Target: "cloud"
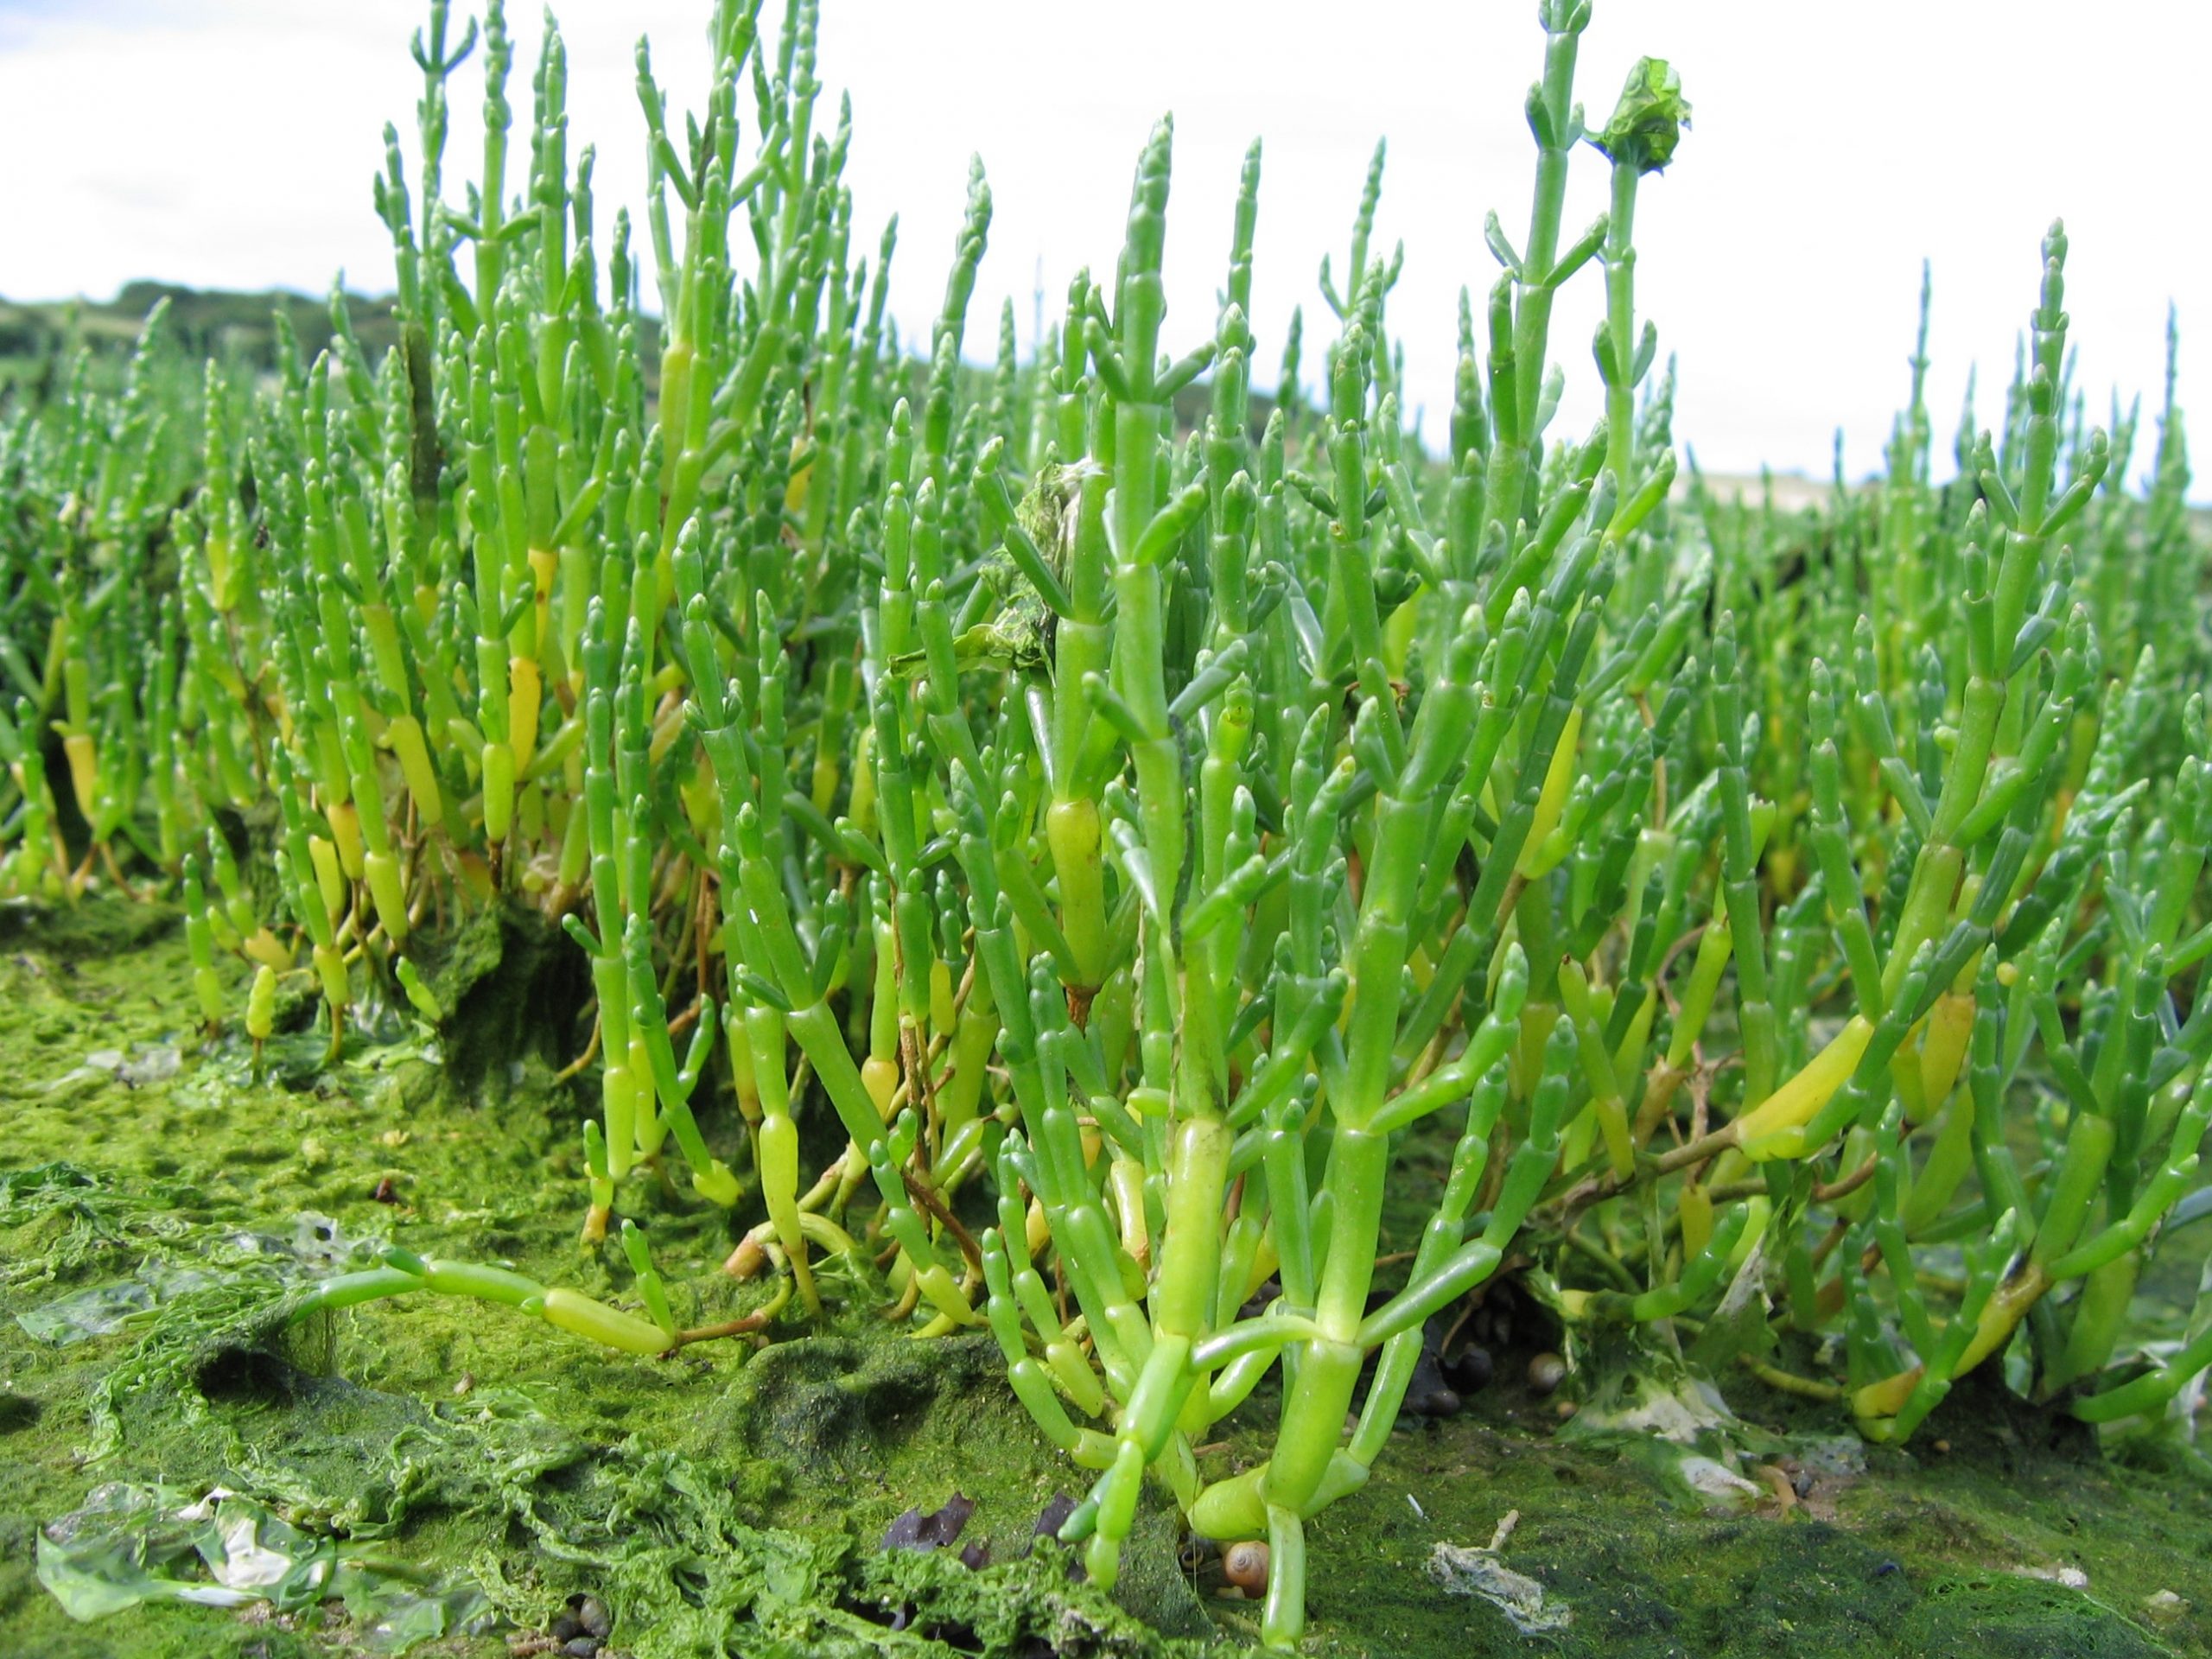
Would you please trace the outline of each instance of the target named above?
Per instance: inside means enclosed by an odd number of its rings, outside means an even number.
[[[1682,364],[1676,429],[1713,467],[1827,469],[1837,426],[1854,473],[1872,468],[1904,392],[1922,257],[1936,275],[1929,393],[1937,432],[1948,434],[1976,362],[1986,423],[2035,294],[2037,237],[2062,213],[2074,237],[2069,302],[2093,415],[2113,388],[2158,395],[2167,301],[2181,306],[2185,343],[2212,327],[2212,229],[2172,198],[2166,171],[2192,153],[2190,68],[2212,44],[2204,8],[2153,0],[2126,31],[2088,28],[2059,0],[1864,0],[1849,9],[1776,6],[1768,0],[1611,0],[1585,37],[1579,93],[1599,121],[1637,55],[1665,55],[1680,69],[1696,119],[1673,167],[1647,182],[1638,215],[1637,305]],[[855,97],[856,236],[867,247],[893,208],[902,215],[893,307],[908,339],[926,335],[958,223],[968,156],[984,156],[998,205],[969,339],[988,343],[1006,300],[1027,343],[1040,262],[1050,313],[1078,265],[1112,271],[1135,150],[1161,110],[1178,113],[1178,160],[1168,246],[1169,346],[1179,351],[1210,323],[1244,143],[1266,140],[1254,308],[1256,383],[1270,385],[1292,307],[1304,306],[1311,365],[1325,324],[1314,276],[1325,252],[1340,264],[1373,139],[1391,141],[1376,245],[1408,249],[1390,321],[1406,351],[1408,392],[1439,431],[1451,389],[1458,290],[1496,280],[1480,225],[1495,207],[1516,243],[1525,235],[1532,154],[1520,107],[1542,48],[1526,8],[1371,0],[1354,29],[1319,0],[1125,0],[1105,29],[1092,11],[1011,0],[832,0],[822,19],[824,77]],[[10,156],[0,294],[107,293],[130,276],[319,290],[338,267],[377,287],[391,258],[367,194],[386,119],[401,126],[414,174],[413,111],[421,80],[404,48],[423,11],[401,1],[215,0],[188,8],[140,0],[9,0],[0,6],[0,152]],[[630,48],[642,30],[677,107],[698,105],[707,73],[701,7],[672,0],[597,0],[561,7],[570,52],[571,151],[596,143],[601,223],[639,194],[645,165]],[[1552,343],[1570,385],[1555,433],[1584,428],[1600,402],[1588,346],[1602,302],[1594,270],[1561,296]],[[474,177],[480,137],[478,67],[456,77],[448,180]],[[1568,235],[1605,205],[1603,160],[1581,151],[1569,198]],[[517,119],[526,122],[537,19],[518,7]]]

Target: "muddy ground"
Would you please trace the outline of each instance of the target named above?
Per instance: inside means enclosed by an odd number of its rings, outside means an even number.
[[[580,1251],[579,1093],[556,1080],[575,993],[531,969],[528,937],[480,939],[442,965],[464,1025],[448,1046],[397,1014],[378,1017],[329,1071],[311,1031],[276,1041],[261,1079],[236,1041],[200,1047],[182,941],[165,912],[110,901],[63,915],[12,908],[0,921],[0,1651],[57,1658],[591,1652],[611,1656],[1208,1655],[1245,1649],[1258,1621],[1159,1505],[1144,1516],[1114,1599],[1082,1583],[1039,1522],[1079,1482],[1022,1416],[987,1338],[916,1344],[875,1317],[882,1287],[855,1274],[826,1287],[843,1311],[826,1332],[781,1319],[767,1347],[702,1344],[666,1362],[622,1357],[492,1305],[405,1297],[284,1327],[288,1297],[381,1243],[486,1262],[626,1302],[631,1278],[617,1251]],[[1905,1452],[1861,1447],[1828,1408],[1730,1381],[1736,1469],[1757,1491],[1718,1499],[1686,1484],[1678,1455],[1638,1438],[1584,1433],[1527,1376],[1548,1335],[1533,1307],[1494,1336],[1497,1378],[1459,1414],[1396,1434],[1369,1485],[1313,1524],[1310,1651],[1318,1656],[2107,1656],[2212,1653],[2212,1491],[2183,1471],[2112,1463],[2081,1428],[1988,1388],[1961,1387]],[[730,1221],[673,1198],[644,1215],[684,1318],[733,1318],[768,1295],[720,1274]],[[268,1595],[226,1609],[174,1599],[209,1582],[194,1544],[225,1538],[234,1577],[261,1560]],[[1262,1456],[1274,1400],[1262,1392],[1201,1460],[1210,1476]],[[41,1577],[85,1610],[130,1604],[78,1623]]]

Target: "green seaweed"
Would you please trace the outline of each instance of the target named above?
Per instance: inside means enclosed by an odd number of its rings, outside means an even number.
[[[283,1329],[300,1277],[384,1239],[539,1273],[621,1302],[630,1282],[618,1245],[581,1254],[558,1187],[582,1110],[540,1058],[490,1067],[474,1096],[442,1080],[406,1020],[302,1088],[253,1079],[242,1046],[199,1052],[181,938],[107,900],[40,918],[0,957],[0,1078],[9,1141],[0,1161],[0,1631],[9,1649],[69,1659],[296,1659],[369,1651],[371,1631],[342,1615],[147,1605],[79,1626],[34,1578],[36,1534],[111,1481],[238,1490],[302,1533],[479,1589],[513,1630],[542,1630],[570,1593],[599,1594],[616,1614],[614,1650],[632,1655],[1199,1655],[1255,1638],[1259,1604],[1224,1599],[1218,1567],[1187,1566],[1164,1497],[1141,1516],[1114,1602],[1071,1578],[1065,1552],[1030,1535],[1070,1473],[1009,1397],[986,1338],[913,1343],[874,1317],[881,1286],[824,1280],[836,1318],[827,1335],[789,1325],[765,1349],[702,1344],[666,1362],[625,1358],[499,1309],[429,1296],[373,1304]],[[1679,1490],[1615,1439],[1563,1436],[1559,1406],[1522,1381],[1529,1354],[1555,1338],[1537,1305],[1522,1298],[1492,1384],[1462,1416],[1394,1434],[1368,1486],[1314,1520],[1312,1650],[1315,1655],[1848,1655],[2212,1653],[2212,1504],[2201,1484],[2103,1462],[2082,1427],[1988,1389],[1960,1389],[1908,1451],[1873,1450],[1862,1474],[1822,1475],[1792,1513],[1686,1514]],[[1493,1606],[1446,1592],[1425,1570],[1437,1543],[1481,1547],[1509,1509],[1521,1517],[1500,1558],[1572,1613],[1564,1630],[1522,1637]],[[731,1317],[768,1294],[715,1274],[733,1220],[671,1205],[652,1222],[685,1317]],[[79,1341],[41,1341],[17,1317],[116,1285],[160,1279],[166,1265],[213,1275]],[[990,1566],[976,1573],[948,1551],[881,1550],[891,1521],[961,1494],[976,1504],[960,1542],[988,1544]],[[1748,1444],[1804,1450],[1834,1418],[1746,1382],[1729,1389]],[[1385,1248],[1410,1244],[1443,1159],[1420,1143],[1385,1223]],[[1210,1476],[1262,1456],[1274,1401],[1263,1393],[1205,1454]],[[119,1066],[51,1092],[99,1049],[137,1054],[178,1049],[175,1073],[134,1084]],[[444,1637],[411,1649],[442,1659],[494,1659],[506,1636]],[[2161,1590],[2186,1604],[2153,1624],[2145,1605]],[[86,928],[130,948],[76,951]],[[2087,1591],[2024,1574],[2082,1571]]]

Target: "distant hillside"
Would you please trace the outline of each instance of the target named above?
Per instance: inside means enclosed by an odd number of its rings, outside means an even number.
[[[254,294],[198,289],[149,280],[127,283],[111,301],[22,302],[0,299],[0,385],[23,379],[83,344],[99,358],[128,353],[150,308],[163,297],[170,301],[169,337],[182,352],[194,358],[212,357],[251,369],[270,369],[276,360],[276,312],[284,312],[308,361],[327,345],[333,334],[327,301],[279,290]],[[373,360],[397,338],[391,299],[347,295],[351,324]]]

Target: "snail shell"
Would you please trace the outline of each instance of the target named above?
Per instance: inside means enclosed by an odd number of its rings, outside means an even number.
[[[1230,1545],[1223,1557],[1224,1574],[1229,1582],[1243,1589],[1249,1597],[1263,1593],[1268,1586],[1270,1561],[1270,1550],[1267,1542],[1247,1541]]]

